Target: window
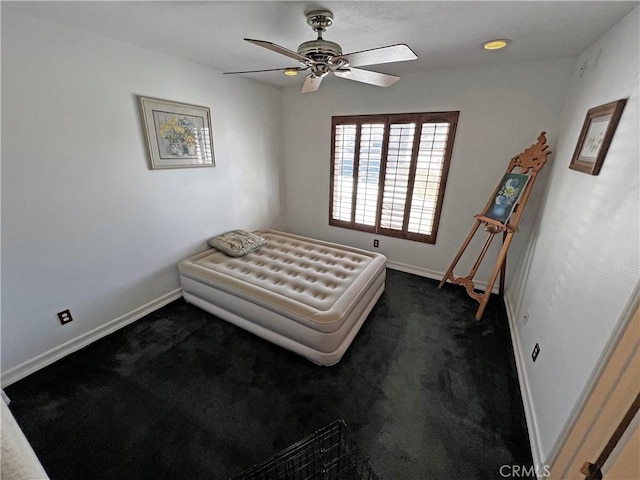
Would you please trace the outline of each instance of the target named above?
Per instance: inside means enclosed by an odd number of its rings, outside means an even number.
[[[359,230],[429,243],[435,243],[459,111],[458,112],[428,113],[332,117],[331,189],[330,196],[330,225]]]

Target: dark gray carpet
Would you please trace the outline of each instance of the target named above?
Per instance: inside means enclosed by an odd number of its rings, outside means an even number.
[[[377,474],[384,479],[498,479],[501,465],[531,465],[531,455],[503,301],[493,296],[480,323],[473,319],[477,305],[460,287],[449,285],[440,291],[434,281],[388,269],[387,288],[342,361],[334,367],[320,367],[179,300],[7,388],[11,408],[52,479],[224,479],[238,473],[335,420],[344,418]]]

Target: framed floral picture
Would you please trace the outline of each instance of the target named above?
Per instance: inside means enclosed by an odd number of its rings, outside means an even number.
[[[518,203],[523,192],[530,178],[529,174],[513,173],[506,173],[502,179],[500,184],[495,194],[494,200],[489,206],[484,214],[485,216],[506,224],[513,211]]]
[[[138,98],[150,162],[151,169],[215,166],[213,144],[210,109],[205,107],[154,98],[139,96]]]
[[[569,168],[575,170],[594,175],[598,175],[603,163],[622,112],[626,103],[626,99],[622,99],[590,109],[587,113]]]

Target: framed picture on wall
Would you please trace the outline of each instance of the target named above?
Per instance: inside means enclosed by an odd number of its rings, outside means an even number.
[[[570,169],[580,171],[592,175],[598,175],[599,173],[623,110],[626,103],[626,99],[622,99],[596,107],[588,110],[573,157],[569,166]]]
[[[208,107],[199,106],[154,98],[139,96],[138,98],[150,162],[151,169],[215,166],[210,111]]]

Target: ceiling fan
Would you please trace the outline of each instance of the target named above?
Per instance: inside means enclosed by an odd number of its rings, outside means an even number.
[[[339,44],[322,39],[322,35],[333,22],[333,13],[327,10],[315,10],[306,13],[307,22],[318,35],[317,39],[301,43],[296,52],[267,41],[244,38],[245,41],[281,54],[298,61],[302,66],[289,67],[261,70],[226,72],[224,74],[236,74],[281,71],[289,75],[294,75],[302,71],[310,71],[306,78],[302,87],[301,93],[317,91],[323,78],[331,72],[338,77],[383,87],[390,86],[399,80],[399,76],[376,72],[355,67],[413,60],[417,58],[414,52],[405,44],[398,44],[351,53],[343,54]]]

